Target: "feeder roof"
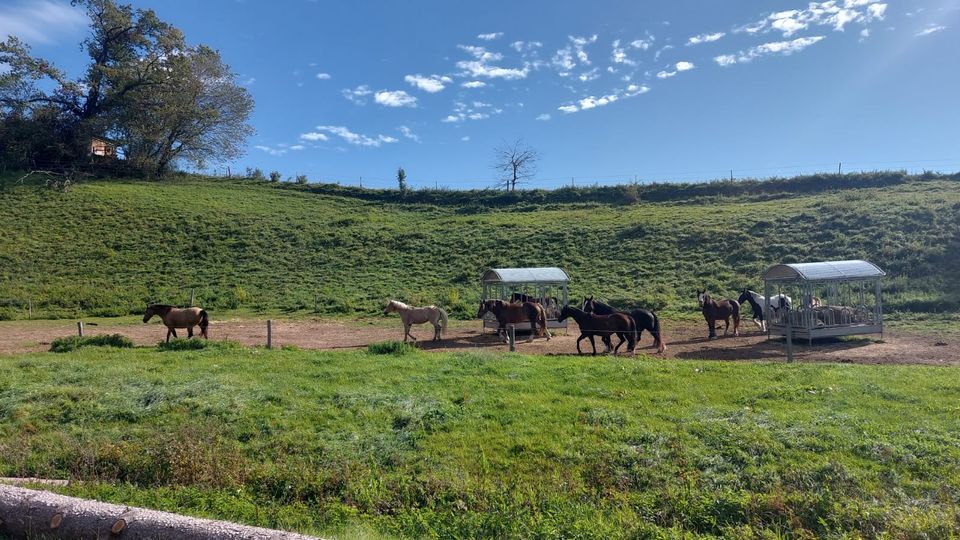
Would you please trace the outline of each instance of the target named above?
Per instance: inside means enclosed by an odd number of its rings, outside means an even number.
[[[497,268],[486,270],[480,280],[485,283],[563,283],[568,281],[568,277],[563,269],[556,267],[542,267],[538,268]]]
[[[886,275],[884,271],[869,261],[861,260],[846,260],[844,261],[831,261],[773,265],[763,275],[764,280],[794,280],[817,281],[863,279],[876,278]]]

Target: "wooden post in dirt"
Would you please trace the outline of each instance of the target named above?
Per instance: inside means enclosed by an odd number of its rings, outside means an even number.
[[[787,313],[786,338],[787,360],[788,364],[793,362],[792,324],[791,321],[790,313]]]
[[[516,349],[515,344],[515,325],[513,324],[508,325],[508,329],[509,351],[513,353]]]
[[[28,319],[32,319],[32,299],[28,299]]]
[[[83,328],[84,330],[84,325],[82,321],[78,321],[77,324],[78,333],[79,337],[83,337],[84,335]]]
[[[190,298],[189,302],[188,307],[193,307],[194,303],[195,296],[195,292],[194,288],[191,288],[190,293]]]
[[[272,320],[267,320],[267,349],[272,349]]]

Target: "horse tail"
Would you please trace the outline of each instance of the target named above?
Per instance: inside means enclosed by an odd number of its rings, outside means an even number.
[[[546,335],[549,341],[551,336],[547,328],[546,316],[544,307],[537,304],[538,321],[541,327],[541,335]]]
[[[448,316],[446,311],[442,308],[437,308],[439,312],[441,320],[441,335],[447,330],[448,324]]]
[[[204,310],[200,310],[200,317],[199,326],[201,330],[201,334],[204,338],[208,339],[208,332],[209,320],[207,312]]]
[[[662,335],[661,327],[659,318],[656,313],[651,311],[654,321],[652,333],[655,339],[655,344],[659,353],[663,353],[666,348]]]
[[[638,337],[638,326],[632,316],[626,315],[629,322],[627,336],[628,351],[634,351],[637,343]]]

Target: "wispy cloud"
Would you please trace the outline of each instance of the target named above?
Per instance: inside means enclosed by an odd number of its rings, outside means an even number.
[[[461,141],[466,142],[470,141],[471,139],[471,137],[469,136],[464,136],[460,138]]]
[[[714,58],[715,62],[719,65],[724,67],[740,63],[747,63],[757,58],[772,55],[781,55],[786,56],[800,51],[826,38],[823,36],[813,36],[809,37],[799,38],[789,41],[770,42],[733,54],[721,55]]]
[[[389,107],[416,107],[417,98],[408,94],[405,91],[399,90],[392,91],[382,90],[374,93],[374,101],[381,105]]]
[[[496,32],[492,33],[488,33],[480,34],[477,37],[478,39],[486,41],[490,41],[498,39],[505,34],[502,32]]]
[[[588,37],[576,36],[568,36],[569,44],[561,49],[557,50],[551,61],[551,65],[558,71],[558,74],[565,77],[570,75],[572,71],[578,64],[585,65],[592,65],[589,56],[586,50],[586,47],[596,42],[599,37],[595,34]]]
[[[536,118],[537,121],[547,121],[551,120],[551,115],[547,113],[539,114]]]
[[[670,78],[674,76],[678,73],[691,70],[695,68],[695,65],[691,62],[685,61],[681,61],[674,64],[673,69],[669,71],[665,70],[661,71],[656,74],[657,78],[662,79]]]
[[[317,132],[325,132],[335,136],[339,137],[349,144],[358,146],[369,147],[379,147],[384,144],[397,143],[398,139],[388,136],[381,135],[369,136],[355,133],[343,126],[334,126],[322,125],[316,127]]]
[[[775,31],[779,32],[785,37],[789,37],[798,32],[812,27],[823,26],[831,27],[836,31],[843,31],[846,26],[852,23],[867,24],[884,18],[887,4],[878,0],[828,0],[820,2],[809,2],[807,8],[782,11],[773,13],[758,21],[739,27],[733,31],[739,33],[743,32],[751,34]]]
[[[468,81],[461,84],[461,87],[473,89],[487,87],[487,83],[480,81]]]
[[[374,93],[367,85],[360,85],[353,89],[343,89],[342,93],[346,99],[358,105],[366,105],[366,97]]]
[[[696,45],[704,43],[714,42],[724,37],[727,34],[724,32],[715,32],[717,33],[701,34],[697,35],[689,38],[686,45],[689,46]]]
[[[316,74],[316,78],[319,80],[327,80],[331,79],[331,75],[327,73],[323,72],[321,72]]]
[[[428,76],[423,76],[419,74],[414,75],[405,75],[404,80],[411,85],[429,93],[436,93],[444,90],[447,84],[452,83],[452,78],[445,76],[434,75]]]
[[[414,141],[418,143],[421,142],[420,137],[413,132],[408,126],[402,125],[397,128],[403,136]]]
[[[615,89],[612,93],[596,97],[591,95],[580,99],[574,103],[570,103],[559,106],[558,110],[568,114],[604,106],[622,99],[633,97],[647,92],[650,90],[648,86],[630,85],[625,89]]]
[[[529,65],[525,64],[523,68],[506,68],[490,64],[494,62],[498,62],[503,59],[503,54],[487,51],[484,47],[459,45],[458,47],[473,56],[473,60],[458,61],[455,66],[461,70],[460,76],[475,78],[501,78],[507,80],[525,79],[529,73]]]
[[[458,102],[454,103],[455,109],[440,121],[444,123],[460,123],[469,120],[481,120],[486,119],[493,115],[497,115],[502,113],[503,109],[491,106],[491,104],[478,101],[473,101],[472,103]]]
[[[309,132],[300,134],[299,138],[302,140],[311,142],[326,141],[328,140],[328,136],[326,134],[318,132]]]
[[[915,34],[916,37],[923,37],[946,29],[946,26],[941,25],[937,24],[930,24],[924,29],[920,31]]]
[[[256,145],[254,148],[262,151],[272,156],[278,157],[284,155],[288,150],[284,148],[274,148],[269,146],[261,145]]]
[[[80,33],[89,22],[82,10],[72,7],[69,3],[46,0],[23,1],[18,4],[0,7],[0,39],[4,39],[9,35],[15,36],[29,43],[40,44],[48,44],[53,43],[64,37]]]

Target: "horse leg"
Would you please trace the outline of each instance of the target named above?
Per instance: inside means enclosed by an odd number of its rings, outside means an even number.
[[[716,331],[715,326],[716,320],[712,318],[707,318],[707,322],[709,327],[709,332],[708,339],[716,339]]]
[[[534,341],[534,337],[537,333],[537,322],[536,317],[530,319],[530,335],[527,341],[529,343]]]
[[[724,320],[725,324],[724,331],[724,336],[728,335],[729,328],[730,324],[730,318],[728,315]]]
[[[615,356],[617,353],[619,348],[626,340],[623,333],[617,333],[619,340],[613,351]]]
[[[738,314],[734,314],[733,316],[734,326],[734,334],[733,332],[734,337],[738,337],[739,335],[739,330],[740,318]]]
[[[589,339],[591,343],[592,349],[592,356],[596,356],[596,350],[594,336],[593,334],[589,334]]]
[[[578,355],[582,354],[580,346],[580,342],[586,337],[587,337],[585,334],[581,334],[578,339],[576,343],[576,344]]]
[[[601,339],[604,344],[605,348],[604,354],[609,354],[613,348],[611,336],[609,334],[601,336]]]
[[[187,329],[188,335],[188,339],[192,338],[193,336],[193,331],[192,326],[189,326]]]
[[[416,341],[416,338],[410,334],[410,331],[412,327],[412,324],[408,323],[404,323],[405,329],[404,341],[406,341],[407,336],[409,336],[412,341]]]

